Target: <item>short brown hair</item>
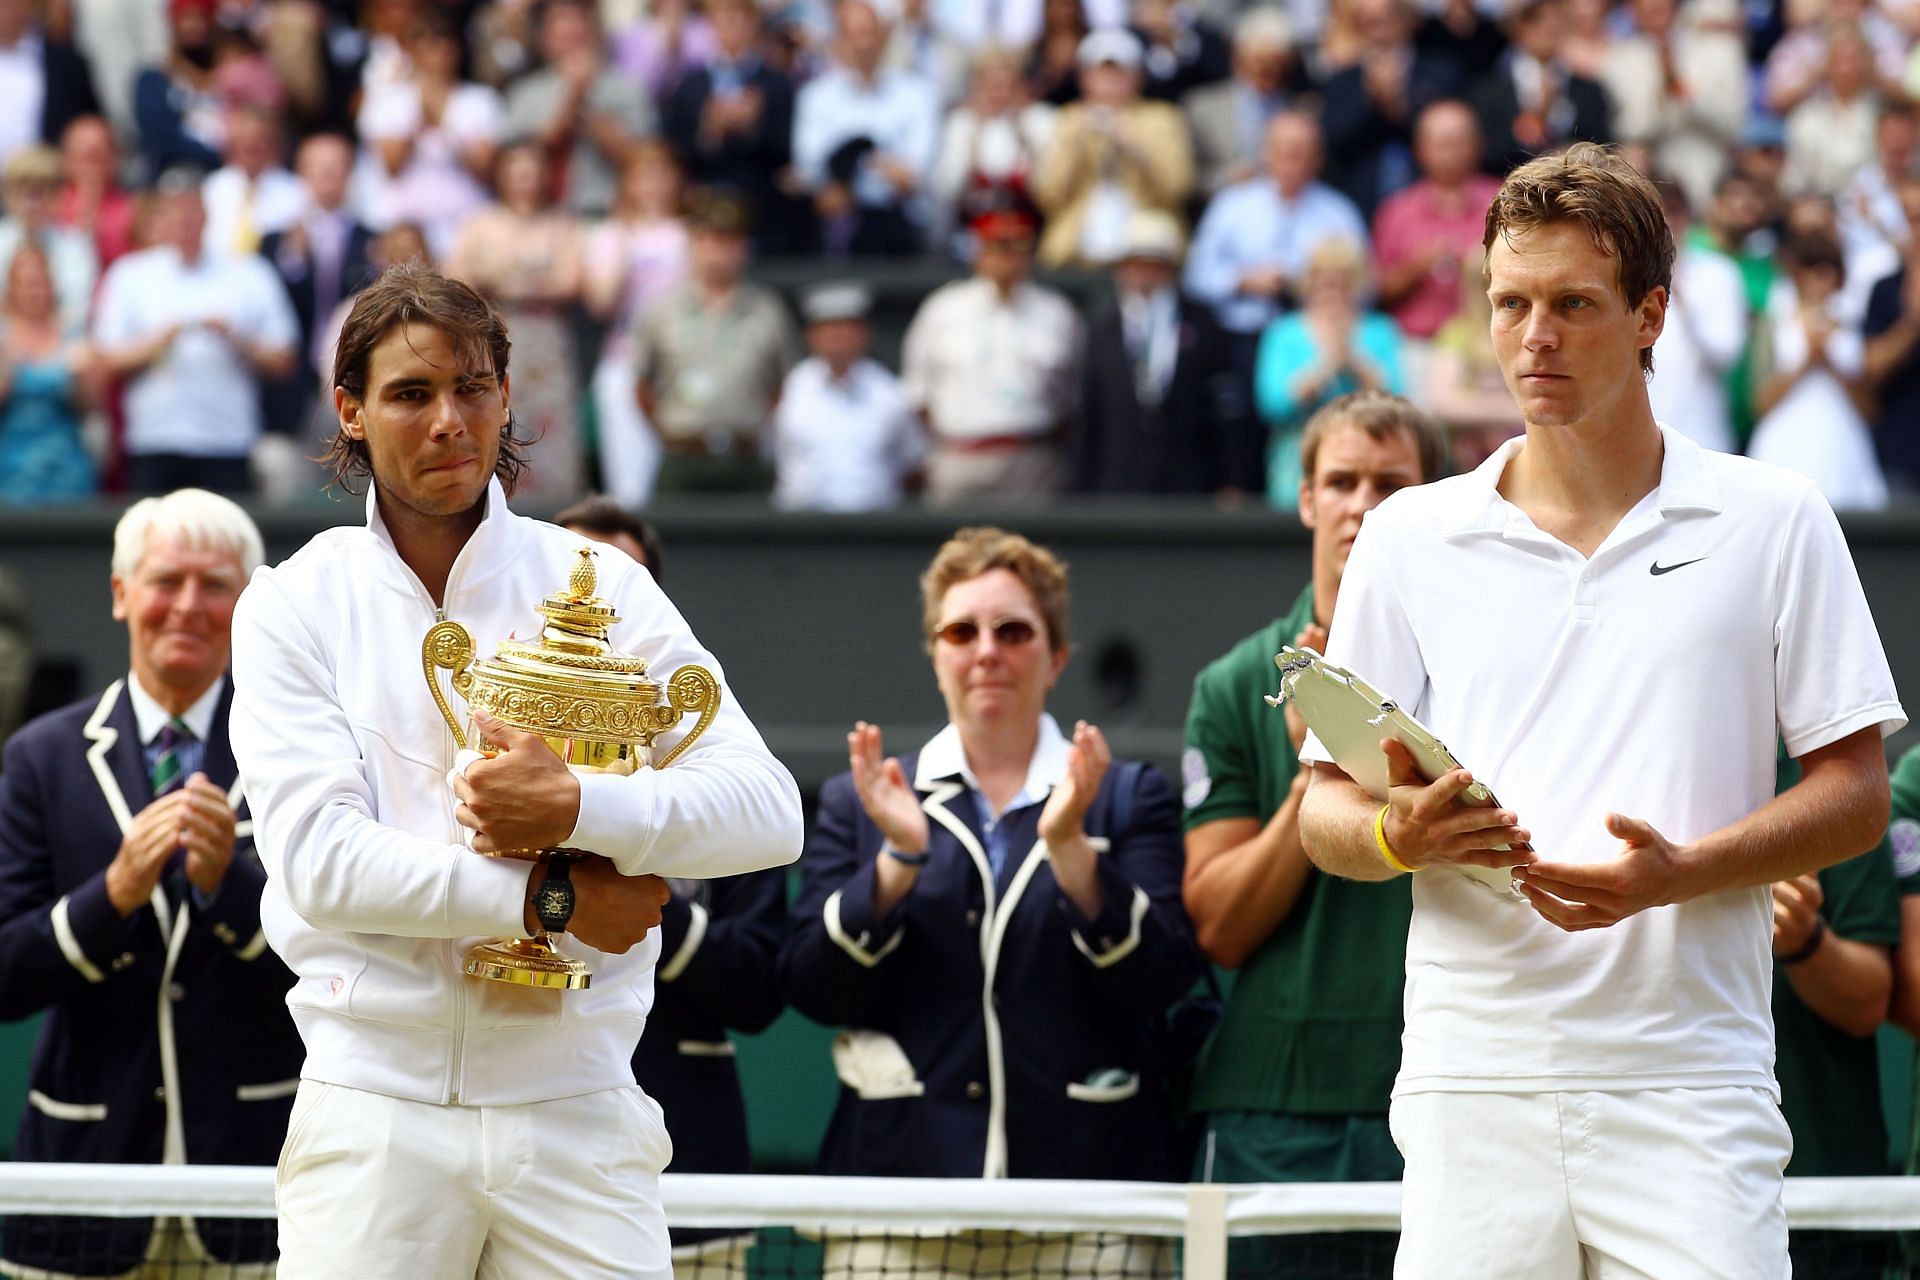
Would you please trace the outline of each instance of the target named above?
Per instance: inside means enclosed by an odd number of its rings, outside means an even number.
[[[1616,260],[1618,281],[1629,309],[1637,307],[1655,287],[1670,291],[1675,245],[1659,195],[1651,182],[1625,161],[1616,148],[1580,141],[1558,154],[1540,156],[1515,169],[1505,180],[1487,212],[1482,246],[1490,251],[1495,238],[1551,224],[1573,222],[1583,225],[1601,250]],[[1639,352],[1642,371],[1650,374],[1653,367],[1651,347]]]
[[[1067,566],[1050,551],[1015,533],[988,526],[959,529],[939,550],[920,580],[923,603],[923,629],[930,649],[944,596],[952,587],[1000,568],[1013,573],[1033,596],[1047,630],[1050,650],[1057,654],[1069,648]]]
[[[595,494],[586,497],[565,508],[554,517],[553,523],[562,527],[604,537],[626,534],[641,548],[645,565],[657,583],[663,581],[663,543],[658,533],[649,522],[608,496]]]
[[[470,353],[485,348],[496,379],[506,379],[511,343],[504,321],[476,289],[420,263],[405,263],[391,268],[358,295],[342,327],[335,351],[333,385],[364,404],[367,395],[371,353],[391,332],[411,324],[428,325],[446,333],[456,348]],[[333,483],[356,494],[355,481],[374,477],[367,441],[352,439],[341,427],[318,462],[334,471]],[[519,433],[519,425],[510,413],[502,432],[496,473],[510,496],[527,463],[520,449],[533,441]]]
[[[1328,435],[1341,428],[1359,428],[1377,442],[1400,433],[1411,437],[1416,446],[1420,467],[1420,484],[1429,482],[1446,475],[1447,440],[1437,420],[1403,397],[1379,390],[1360,390],[1340,396],[1319,409],[1306,423],[1300,439],[1301,474],[1310,483],[1314,479],[1318,450]]]

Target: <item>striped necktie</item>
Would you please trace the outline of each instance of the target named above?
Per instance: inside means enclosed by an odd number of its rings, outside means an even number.
[[[179,786],[182,780],[182,765],[179,749],[181,744],[195,739],[192,731],[182,719],[176,716],[170,719],[154,739],[159,752],[152,765],[151,776],[154,793],[157,799]]]

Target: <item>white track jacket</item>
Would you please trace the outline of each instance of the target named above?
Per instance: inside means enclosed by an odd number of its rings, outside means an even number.
[[[234,613],[232,742],[255,817],[255,841],[269,876],[260,911],[268,941],[299,978],[287,999],[308,1051],[302,1077],[422,1102],[515,1105],[634,1084],[630,1062],[651,1005],[658,932],[621,956],[602,954],[569,935],[561,945],[593,968],[589,990],[536,990],[464,976],[465,952],[488,937],[521,936],[529,862],[480,856],[467,848],[447,778],[457,750],[424,677],[420,642],[441,613],[397,552],[369,493],[367,526],[329,529],[281,565],[256,572]],[[644,569],[611,549],[600,550],[598,594],[617,605],[614,647],[647,658],[651,677],[663,682],[684,663],[703,664],[723,681],[723,707],[705,735],[666,770],[583,776],[579,823],[565,844],[610,856],[624,873],[714,878],[793,862],[804,838],[798,789],[734,699],[717,664]],[[485,518],[452,567],[443,615],[466,626],[483,658],[504,638],[539,634],[538,603],[567,584],[582,538],[510,511],[495,480]],[[456,714],[466,721],[464,703],[442,683]],[[656,744],[656,759],[690,724]]]

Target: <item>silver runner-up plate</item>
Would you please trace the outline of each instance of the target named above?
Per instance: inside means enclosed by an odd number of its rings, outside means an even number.
[[[1274,659],[1281,673],[1280,691],[1265,700],[1276,709],[1292,702],[1336,764],[1373,797],[1384,802],[1389,790],[1386,758],[1379,745],[1383,738],[1393,737],[1407,747],[1421,775],[1430,782],[1462,765],[1430,729],[1353,673],[1328,663],[1314,649],[1286,646]],[[1526,904],[1508,869],[1464,864],[1453,869],[1508,900]],[[1476,778],[1461,795],[1462,802],[1478,808],[1499,804],[1490,788]],[[1504,850],[1510,846],[1498,843],[1489,847]]]

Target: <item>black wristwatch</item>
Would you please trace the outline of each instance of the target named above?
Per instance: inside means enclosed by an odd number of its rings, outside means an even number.
[[[563,933],[575,909],[576,893],[570,878],[570,859],[554,858],[546,862],[547,871],[545,877],[534,891],[533,902],[535,914],[543,930],[552,933]]]

